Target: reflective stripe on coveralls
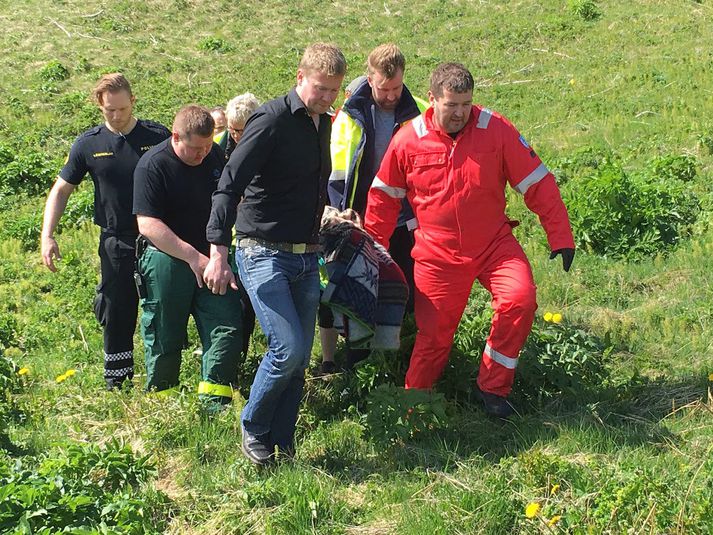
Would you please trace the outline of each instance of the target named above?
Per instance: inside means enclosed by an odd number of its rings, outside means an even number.
[[[520,193],[524,195],[530,187],[540,181],[548,175],[549,171],[545,165],[541,163],[541,164],[526,177],[520,182],[516,185],[514,189]]]
[[[494,361],[503,366],[509,369],[515,369],[518,363],[518,359],[516,358],[509,357],[495,350],[487,343],[483,352]]]
[[[527,207],[538,215],[552,250],[574,246],[569,219],[554,178],[512,124],[496,112],[474,105],[468,122],[454,139],[433,125],[433,109],[428,110],[397,133],[387,151],[369,195],[364,227],[383,245],[387,245],[400,208],[400,197],[404,192],[420,224],[415,232],[416,244],[412,252],[415,265],[417,335],[405,384],[412,388],[431,388],[446,366],[456,330],[476,278],[491,294],[494,314],[478,377],[478,386],[484,391],[504,396],[509,394],[514,378],[516,360],[530,331],[536,308],[536,290],[529,262],[511,231],[513,224],[506,215],[505,185],[509,185],[523,194]]]
[[[372,188],[379,189],[383,191],[391,197],[397,199],[403,199],[406,195],[406,189],[389,186],[382,181],[381,181],[377,175],[372,182]]]

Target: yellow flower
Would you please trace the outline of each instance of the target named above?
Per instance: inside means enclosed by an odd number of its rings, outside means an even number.
[[[712,382],[713,382],[713,373],[711,373],[710,375],[709,373],[708,380]]]
[[[549,322],[553,320],[553,313],[549,312],[546,312],[543,317],[544,321]]]
[[[560,486],[560,484],[554,484],[550,492],[550,494],[554,494],[559,490]]]
[[[555,515],[548,521],[547,525],[551,527],[552,526],[553,526],[558,522],[560,521],[561,517],[561,515]]]
[[[69,377],[65,374],[62,374],[58,376],[55,379],[57,383],[60,383],[66,380]]]
[[[573,78],[569,80],[569,85],[573,86],[574,84],[575,86],[575,79]]]
[[[30,370],[26,367],[23,367],[18,370],[17,374],[21,376],[28,374]]]
[[[525,516],[530,519],[536,517],[541,509],[541,505],[539,503],[535,502],[530,502],[526,507],[525,512]]]
[[[559,324],[562,320],[562,314],[558,313],[556,313],[552,315],[552,322]]]
[[[68,377],[70,377],[76,374],[76,370],[74,369],[69,369],[65,372],[64,376],[65,375]]]

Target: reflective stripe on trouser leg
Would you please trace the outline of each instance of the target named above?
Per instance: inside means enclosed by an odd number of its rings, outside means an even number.
[[[405,383],[406,388],[430,389],[440,377],[447,363],[453,341],[453,337],[467,302],[474,279],[471,268],[457,265],[439,266],[422,262],[417,260],[414,267],[415,295],[415,317],[418,330]]]
[[[118,378],[133,377],[134,373],[133,351],[125,351],[118,353],[110,354],[104,353],[104,377],[107,379]]]
[[[199,386],[199,394],[202,399],[226,402],[232,398],[232,390],[229,385],[236,380],[238,364],[241,358],[243,341],[242,332],[242,306],[239,292],[229,287],[224,295],[215,295],[205,287],[197,289],[191,312],[195,320],[203,351],[202,356],[202,381]]]
[[[233,388],[229,385],[222,385],[210,383],[205,381],[201,381],[198,386],[198,394],[201,395],[222,397],[231,399],[233,394]]]
[[[477,382],[481,390],[502,396],[507,396],[511,390],[519,354],[530,332],[536,309],[536,290],[529,262],[519,244],[511,234],[500,239],[496,248],[489,256],[490,260],[481,273],[479,280],[492,296],[492,304],[494,311],[490,333],[486,342]]]
[[[135,236],[115,236],[102,233],[100,237],[99,246],[101,281],[97,288],[94,304],[95,317],[103,328],[104,348],[104,375],[106,379],[122,379],[126,377],[133,377],[133,337],[137,320],[138,298],[133,280]]]

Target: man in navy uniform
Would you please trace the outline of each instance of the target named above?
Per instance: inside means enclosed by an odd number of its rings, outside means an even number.
[[[73,144],[66,162],[48,196],[45,208],[41,238],[42,261],[53,273],[57,270],[54,261],[62,257],[54,233],[71,194],[88,173],[94,181],[94,221],[101,229],[99,245],[101,280],[97,288],[94,308],[97,319],[103,328],[104,344],[104,376],[109,389],[119,386],[126,380],[133,378],[133,337],[137,316],[138,297],[134,284],[135,241],[138,234],[136,221],[132,213],[134,169],[141,156],[152,147],[170,136],[170,131],[159,123],[135,118],[132,112],[136,99],[126,78],[120,72],[103,75],[91,93],[105,119],[104,124],[93,128],[80,135]]]

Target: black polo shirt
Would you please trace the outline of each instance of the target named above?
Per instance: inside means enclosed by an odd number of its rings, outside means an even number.
[[[208,257],[211,248],[205,236],[205,230],[211,211],[211,198],[225,164],[223,151],[214,143],[211,151],[199,166],[191,166],[184,163],[176,154],[169,139],[147,152],[140,160],[134,172],[134,190],[133,211],[135,215],[147,216],[159,219],[164,223],[181,239]]]
[[[59,175],[62,179],[71,184],[78,185],[88,172],[94,181],[94,222],[105,231],[119,235],[137,235],[138,231],[135,218],[132,214],[133,192],[133,173],[138,161],[150,148],[168,138],[171,134],[167,128],[156,122],[139,119],[131,132],[125,135],[113,133],[104,125],[95,127],[81,134],[73,144],[66,162]]]
[[[319,131],[294,89],[286,95],[268,102],[256,110],[247,122],[242,138],[232,154],[221,176],[217,190],[213,196],[213,205],[206,233],[208,242],[229,246],[231,238],[231,226],[234,220],[238,238],[253,237],[275,242],[300,243],[318,243],[319,224],[326,200],[326,187],[331,168],[329,145],[332,119],[326,113],[319,116]]]

